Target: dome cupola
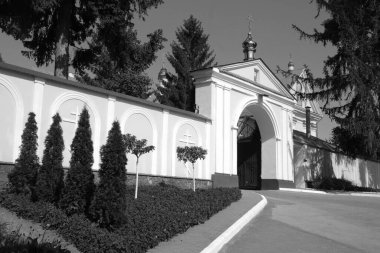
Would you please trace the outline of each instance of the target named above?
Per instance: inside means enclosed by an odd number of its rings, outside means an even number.
[[[245,41],[243,43],[244,61],[247,61],[254,60],[254,54],[256,51],[257,44],[253,39],[252,34],[253,33],[249,32],[247,37]]]

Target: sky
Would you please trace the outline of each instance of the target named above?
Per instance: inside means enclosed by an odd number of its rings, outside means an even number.
[[[300,70],[305,64],[311,69],[315,76],[322,76],[323,61],[335,53],[335,49],[329,45],[325,46],[306,40],[300,40],[299,35],[292,27],[292,23],[310,33],[315,29],[322,30],[320,24],[329,16],[323,12],[316,18],[317,12],[316,4],[307,0],[192,0],[164,0],[163,4],[154,9],[149,10],[145,21],[135,18],[135,27],[142,42],[147,40],[146,35],[157,29],[162,29],[164,36],[167,40],[164,45],[164,49],[158,52],[156,62],[146,71],[153,81],[157,83],[157,75],[162,65],[162,57],[166,66],[171,72],[173,69],[163,56],[170,52],[170,43],[175,39],[175,33],[178,27],[183,25],[183,21],[191,15],[201,21],[205,33],[209,35],[209,45],[215,51],[217,65],[243,61],[242,43],[245,39],[249,30],[248,25],[248,16],[252,16],[254,21],[252,27],[253,38],[257,43],[255,58],[260,58],[276,73],[277,66],[286,69],[291,55],[296,68]],[[22,43],[0,32],[0,52],[4,61],[11,64],[53,74],[53,65],[38,69],[32,61],[21,55]],[[334,125],[326,115],[318,125],[318,137],[324,140],[330,138],[331,129]]]

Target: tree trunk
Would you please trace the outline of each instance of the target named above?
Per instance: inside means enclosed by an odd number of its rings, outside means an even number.
[[[54,75],[60,77],[68,79],[69,57],[70,59],[69,52],[69,38],[71,23],[71,15],[73,7],[74,7],[75,1],[71,0],[64,0],[58,11],[58,23],[56,32],[55,53],[55,64]]]
[[[137,199],[138,189],[138,179],[139,175],[138,172],[138,162],[139,158],[137,158],[136,163],[136,179],[135,194],[135,199]]]

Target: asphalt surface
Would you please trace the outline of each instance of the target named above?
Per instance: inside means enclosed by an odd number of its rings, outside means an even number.
[[[268,204],[260,215],[253,220],[228,243],[220,252],[225,253],[255,252],[264,253],[288,252],[327,253],[333,252],[346,253],[371,252],[380,253],[380,198],[339,195],[323,195],[307,193],[276,191],[259,191],[268,199]]]

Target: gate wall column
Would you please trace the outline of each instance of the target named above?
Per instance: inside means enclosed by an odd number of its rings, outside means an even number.
[[[215,95],[215,114],[213,118],[215,133],[215,167],[216,165],[215,171],[218,173],[224,173],[224,158],[223,160],[224,152],[224,142],[225,144],[224,135],[224,91],[223,86],[217,83],[215,83],[215,90],[216,88]]]
[[[223,89],[223,135],[224,145],[223,160],[223,173],[226,174],[232,174],[231,160],[232,156],[232,146],[229,140],[231,140],[231,130],[230,109],[230,96],[231,88],[229,87],[224,86]]]
[[[233,126],[231,129],[232,133],[232,161],[231,165],[232,173],[233,175],[237,175],[237,140],[238,128],[237,126]]]

